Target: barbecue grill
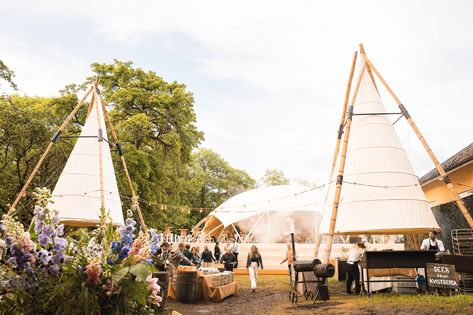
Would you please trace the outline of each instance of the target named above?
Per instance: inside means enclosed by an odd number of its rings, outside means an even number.
[[[331,264],[324,264],[318,259],[311,260],[294,261],[293,266],[295,273],[295,280],[293,283],[289,296],[289,300],[293,303],[297,303],[298,299],[297,284],[302,283],[303,285],[303,294],[306,300],[313,299],[315,304],[317,299],[324,300],[329,300],[329,296],[327,284],[327,278],[333,277],[335,273],[335,267]],[[308,283],[316,283],[316,288],[314,293],[308,287]],[[291,232],[291,237],[294,256],[295,258],[295,251],[294,236]],[[315,279],[306,279],[306,273],[313,273]],[[299,276],[300,272],[302,275],[302,280]]]

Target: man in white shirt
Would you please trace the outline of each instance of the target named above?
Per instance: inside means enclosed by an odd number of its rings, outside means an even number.
[[[347,277],[346,290],[347,294],[352,294],[351,288],[354,281],[355,283],[355,294],[359,295],[361,287],[360,284],[360,273],[358,265],[365,251],[366,247],[363,242],[359,242],[349,251],[347,263]]]
[[[437,239],[438,232],[434,230],[430,232],[429,233],[429,237],[425,239],[422,241],[421,250],[434,250],[438,252],[444,252],[445,250],[444,246],[442,241]]]

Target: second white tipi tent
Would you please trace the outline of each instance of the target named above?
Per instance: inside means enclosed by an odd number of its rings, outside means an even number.
[[[392,123],[381,100],[375,85],[365,66],[363,66],[361,82],[354,102],[351,129],[349,137],[340,198],[334,233],[339,234],[397,234],[420,233],[439,228],[438,224],[423,193],[417,177]],[[328,235],[329,231],[336,186],[337,173],[335,172],[331,180],[321,222],[319,233]],[[339,170],[340,157],[334,170]]]
[[[96,225],[99,221],[100,210],[102,206],[109,214],[114,225],[120,225],[124,223],[121,200],[119,194],[107,134],[103,110],[98,95],[94,96],[86,122],[52,193],[52,203],[50,207],[58,211],[61,222],[73,225]]]

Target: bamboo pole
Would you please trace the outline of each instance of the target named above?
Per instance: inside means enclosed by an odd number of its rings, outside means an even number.
[[[124,171],[130,190],[132,194],[132,199],[135,204],[134,205],[138,213],[139,219],[145,233],[147,233],[147,227],[144,220],[138,200],[138,197],[132,183],[124,156],[121,147],[118,136],[112,123],[107,110],[104,103],[101,95],[96,88],[96,93],[101,104],[105,119],[106,122],[110,130],[113,140],[117,147],[118,152]]]
[[[100,116],[99,105],[96,99],[96,88],[94,85],[94,91],[92,97],[96,103],[96,104],[92,103],[92,108],[95,107],[96,109],[97,118],[98,126],[98,133],[99,133],[98,137],[99,169],[100,186],[101,208],[105,209],[104,183],[103,168],[103,132],[101,124]]]
[[[377,87],[376,82],[371,69],[370,67],[367,67],[367,71],[373,83],[373,84],[379,96],[379,91]],[[360,51],[360,53],[363,55],[365,55],[365,52],[363,44],[361,44],[359,45]]]
[[[91,111],[92,111],[95,100],[96,93],[92,93],[92,95],[88,110],[87,117],[89,116]],[[95,89],[96,89],[99,83],[100,79],[100,77],[97,77],[93,85]]]
[[[362,77],[365,69],[365,64],[363,64],[357,81],[353,97],[348,110],[347,122],[345,127],[345,131],[343,139],[343,144],[340,159],[339,169],[337,178],[335,194],[332,209],[329,231],[327,235],[327,241],[325,249],[324,257],[323,261],[329,262],[331,251],[333,239],[337,216],[341,193],[341,187],[342,189],[344,170],[345,166],[348,143],[351,127],[353,113],[353,109],[356,98],[357,93],[360,86]]]
[[[351,86],[353,79],[354,72],[356,65],[357,55],[357,51],[354,51],[353,57],[350,71],[347,84],[346,89],[343,108],[338,131],[337,135],[337,139],[334,153],[332,161],[332,166],[329,178],[331,181],[336,164],[340,147],[346,117],[346,113],[348,105],[351,90]],[[319,236],[317,231],[316,237],[316,241],[314,253],[315,259],[318,255],[319,250],[321,241],[321,236]]]
[[[6,215],[12,215],[16,207],[21,199],[26,193],[26,191],[30,184],[33,179],[39,170],[45,159],[52,147],[59,139],[60,135],[71,120],[83,104],[86,99],[92,91],[94,89],[91,87],[87,91],[83,97],[72,111],[67,117],[51,139],[50,142],[43,153],[38,162],[19,193],[17,195],[15,200],[9,209]]]
[[[395,101],[399,107],[404,116],[405,117],[417,136],[424,147],[435,166],[440,176],[440,177],[451,193],[451,200],[455,202],[460,209],[468,224],[473,230],[473,219],[460,196],[451,182],[443,167],[439,161],[417,126],[408,112],[397,96],[393,91],[388,84],[377,70],[372,63],[367,57],[363,51],[362,56],[366,63],[369,68],[371,68],[383,84]],[[361,43],[359,47],[362,47]]]

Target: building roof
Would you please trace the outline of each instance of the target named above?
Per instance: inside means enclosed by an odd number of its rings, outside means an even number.
[[[443,167],[447,173],[472,161],[473,161],[473,142],[458,152],[452,156],[442,163]],[[419,180],[422,185],[426,184],[440,176],[436,168],[434,168],[423,176]]]

